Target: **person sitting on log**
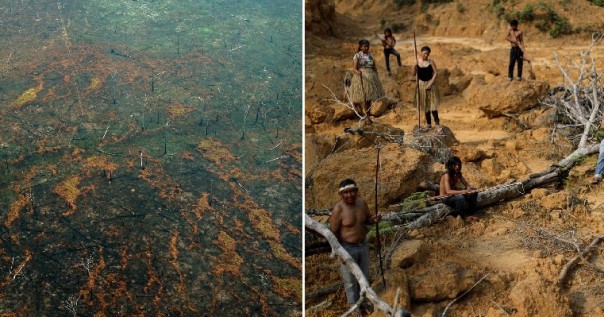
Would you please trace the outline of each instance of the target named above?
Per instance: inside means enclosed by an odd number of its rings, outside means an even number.
[[[446,172],[441,176],[439,186],[439,196],[451,196],[444,200],[444,203],[454,209],[455,214],[459,215],[471,221],[475,221],[479,219],[471,215],[476,211],[477,197],[477,193],[475,189],[471,187],[463,176],[462,171],[462,163],[459,157],[453,155],[446,163]],[[462,184],[464,189],[460,189]]]
[[[340,201],[334,206],[330,220],[330,228],[341,244],[359,266],[366,277],[368,277],[369,271],[369,247],[366,240],[367,230],[366,225],[373,224],[380,221],[380,214],[371,216],[368,206],[364,199],[358,197],[358,188],[356,182],[351,179],[345,179],[340,184],[339,189]],[[360,287],[353,274],[349,271],[343,262],[340,266],[341,275],[344,281],[344,286],[348,303],[352,306],[357,303],[360,297]],[[356,316],[364,316],[368,314],[368,306],[362,304],[360,309],[355,312]]]

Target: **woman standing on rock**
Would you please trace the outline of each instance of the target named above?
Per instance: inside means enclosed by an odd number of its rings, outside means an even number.
[[[371,102],[376,100],[384,96],[383,88],[379,80],[374,58],[369,52],[369,40],[363,39],[359,41],[358,50],[353,59],[353,69],[354,75],[351,81],[351,101],[355,104],[361,104],[362,113],[367,124],[371,124],[371,121],[369,117],[369,111],[371,106]]]
[[[429,58],[431,50],[428,46],[424,46],[421,50],[420,57],[416,61],[414,69],[414,77],[416,73],[419,81],[419,100],[420,106],[424,111],[428,129],[431,129],[431,113],[434,118],[435,123],[437,127],[437,132],[442,132],[438,115],[438,109],[440,101],[440,96],[438,86],[434,83],[437,75],[437,69],[433,60]]]

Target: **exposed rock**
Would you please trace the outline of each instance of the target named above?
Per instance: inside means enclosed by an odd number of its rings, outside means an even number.
[[[459,157],[462,161],[463,162],[476,162],[481,160],[485,158],[489,158],[482,149],[476,147],[460,145],[455,148],[455,155]]]
[[[372,103],[370,111],[370,114],[374,116],[379,117],[385,114],[395,102],[390,100],[386,98],[382,98],[382,99],[376,101]]]
[[[518,311],[513,315],[518,316],[573,316],[572,312],[569,306],[568,299],[560,295],[560,288],[552,283],[545,280],[537,273],[533,272],[526,277],[520,280],[512,288],[509,295],[512,306]]]
[[[359,119],[359,118],[353,110],[347,106],[343,104],[339,104],[337,103],[332,105],[333,109],[334,109],[333,118],[333,122],[342,121],[352,119]]]
[[[464,97],[469,96],[469,102],[476,106],[486,114],[490,118],[500,117],[504,114],[517,114],[533,108],[539,105],[539,100],[544,97],[549,89],[549,85],[544,82],[526,81],[516,82],[498,81],[491,84],[485,85],[472,85],[467,89],[477,90],[472,93],[464,93]]]
[[[457,67],[456,67],[451,70],[448,80],[452,90],[455,92],[461,92],[465,90],[470,84],[473,79],[473,77],[465,74]]]
[[[494,158],[492,159],[486,159],[482,161],[481,166],[482,171],[487,174],[492,176],[493,177],[498,177],[501,173],[504,168],[497,160],[498,159]]]
[[[306,137],[305,160],[305,169],[307,172],[310,170],[322,160],[330,154],[336,145],[336,136],[323,135],[309,134],[307,132]]]
[[[340,181],[346,178],[352,178],[358,183],[361,195],[372,207],[374,203],[374,185],[377,149],[373,148],[356,149],[330,155],[308,175],[307,180],[306,198],[307,206],[313,206],[317,208],[330,208],[338,201],[337,188]],[[402,147],[396,144],[389,144],[382,148],[380,154],[380,165],[378,199],[380,206],[388,206],[417,191],[423,181],[427,179],[435,179],[431,166],[433,161],[426,155],[419,151]]]
[[[319,124],[324,122],[329,121],[333,118],[335,111],[333,107],[328,106],[317,103],[309,105],[307,105],[305,113],[307,118],[309,119],[312,124]]]
[[[415,263],[419,262],[424,254],[424,242],[421,240],[411,240],[407,241],[404,241],[394,252],[391,259],[390,268],[405,268],[409,267]]]

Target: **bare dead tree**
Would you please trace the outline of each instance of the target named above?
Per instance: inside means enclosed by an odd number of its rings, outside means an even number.
[[[564,66],[557,53],[554,53],[554,59],[556,64],[562,73],[564,80],[564,94],[560,95],[552,95],[542,102],[547,106],[555,108],[561,116],[567,119],[567,125],[582,130],[577,149],[585,148],[590,135],[596,127],[594,123],[601,115],[601,107],[604,95],[603,88],[598,84],[602,75],[596,68],[596,61],[591,53],[592,49],[604,40],[604,33],[592,33],[592,43],[585,50],[580,52],[580,59],[578,62],[569,56],[564,56],[566,63]]]

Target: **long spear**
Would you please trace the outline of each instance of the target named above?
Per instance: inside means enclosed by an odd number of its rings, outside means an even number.
[[[374,195],[375,201],[376,226],[377,249],[378,256],[379,260],[381,274],[383,282],[384,288],[386,288],[386,283],[384,275],[383,265],[381,253],[381,245],[379,231],[379,221],[377,221],[378,211],[378,179],[380,150],[381,148],[379,145],[377,148],[377,159],[375,177]]]
[[[418,66],[420,65],[416,65],[415,68],[415,79],[416,83],[415,88],[416,99],[417,111],[418,129],[418,131],[421,126],[420,117],[420,100],[419,85],[418,70]],[[414,53],[415,63],[417,63],[417,52],[416,41],[415,28],[413,32]]]

